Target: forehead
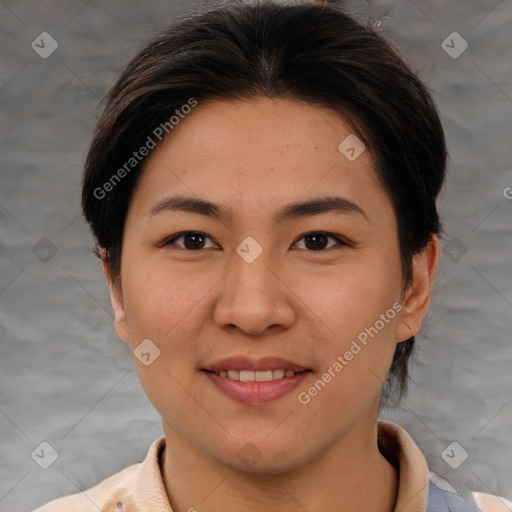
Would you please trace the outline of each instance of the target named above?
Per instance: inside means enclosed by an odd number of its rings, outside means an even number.
[[[171,189],[202,196],[215,197],[218,202],[243,207],[244,201],[256,202],[262,207],[272,207],[276,202],[287,203],[302,197],[341,193],[358,203],[366,195],[368,200],[389,203],[375,172],[370,148],[366,148],[342,116],[330,110],[294,100],[258,98],[247,101],[211,101],[199,104],[159,143],[146,160],[139,186],[146,201],[162,199]]]
[[[269,154],[269,159],[276,158],[276,154],[285,154],[288,160],[295,158],[300,162],[304,156],[319,157],[321,153],[339,154],[339,146],[348,136],[357,137],[352,127],[348,124],[343,115],[321,106],[309,104],[303,101],[282,98],[273,100],[266,97],[256,97],[249,100],[242,101],[226,100],[211,100],[201,103],[170,132],[165,143],[159,146],[171,146],[175,149],[184,144],[180,149],[180,154],[186,154],[189,160],[197,160],[207,156],[212,159],[252,159]],[[367,160],[371,155],[367,152],[362,159]],[[158,154],[156,150],[151,157],[152,160]]]

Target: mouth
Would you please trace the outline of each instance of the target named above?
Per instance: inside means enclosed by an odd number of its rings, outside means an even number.
[[[251,382],[264,382],[293,377],[297,373],[302,373],[289,370],[279,369],[269,370],[254,371],[250,370],[223,370],[213,373],[222,378],[227,378],[234,381]],[[301,371],[312,371],[307,369]]]
[[[289,372],[297,373],[309,369],[296,363],[279,357],[269,356],[258,359],[253,359],[243,356],[238,356],[221,359],[203,369],[207,371],[211,371],[216,373],[225,372],[227,377],[228,372],[233,371],[240,373],[245,372],[259,373],[265,373],[267,378],[263,380],[270,380],[268,372],[279,371],[275,374],[279,376],[281,371],[285,372],[285,376],[292,376]],[[246,376],[252,376],[247,373]],[[263,374],[259,377],[265,377]],[[236,375],[232,374],[233,378]],[[277,377],[282,378],[283,376]]]
[[[243,357],[234,357],[219,361],[203,369],[203,372],[219,392],[235,401],[247,405],[263,405],[287,394],[297,387],[313,370],[280,358],[270,357],[257,360],[253,360]]]

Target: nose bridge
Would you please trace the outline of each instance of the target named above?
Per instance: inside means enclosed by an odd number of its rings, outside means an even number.
[[[271,268],[275,266],[269,250],[262,250],[256,255],[256,247],[249,242],[247,247],[243,242],[234,254],[230,263],[231,269],[226,278],[222,293],[216,306],[215,317],[217,323],[221,326],[234,325],[246,332],[253,334],[259,334],[269,326],[289,324],[293,319],[293,311],[284,287]]]
[[[237,248],[236,254],[233,255],[232,266],[232,280],[233,290],[238,294],[247,295],[253,299],[260,300],[270,299],[273,294],[272,292],[275,288],[275,282],[276,278],[269,268],[271,265],[271,255],[270,250],[265,249],[252,239],[248,241],[246,238]],[[256,292],[257,296],[253,296]]]

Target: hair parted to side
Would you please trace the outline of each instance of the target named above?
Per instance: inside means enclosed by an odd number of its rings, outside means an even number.
[[[209,100],[249,100],[258,96],[292,99],[332,110],[345,118],[369,150],[380,182],[392,201],[398,224],[398,237],[403,274],[403,290],[407,289],[412,277],[412,257],[427,245],[433,234],[440,235],[441,227],[435,202],[445,178],[447,154],[444,134],[436,107],[426,86],[404,62],[394,48],[369,25],[364,26],[345,13],[342,6],[334,2],[289,2],[232,0],[184,17],[164,30],[137,54],[125,68],[106,98],[106,105],[98,122],[86,161],[82,193],[82,209],[100,250],[104,252],[114,283],[120,287],[121,252],[125,219],[134,189],[143,168],[144,158],[127,169],[126,164],[152,133],[192,98],[199,103]],[[412,337],[398,344],[382,394],[385,401],[394,395],[399,402],[407,392],[409,359],[416,340]],[[104,193],[99,194],[114,173],[124,167],[128,172]]]

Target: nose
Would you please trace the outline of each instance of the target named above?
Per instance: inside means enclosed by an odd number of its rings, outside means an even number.
[[[245,334],[255,336],[261,336],[268,330],[273,333],[288,329],[295,320],[294,295],[289,287],[290,283],[278,265],[271,263],[264,250],[257,259],[251,262],[244,261],[237,253],[233,254],[233,263],[230,270],[218,286],[219,296],[215,305],[214,320],[218,326],[224,329],[239,330]]]

